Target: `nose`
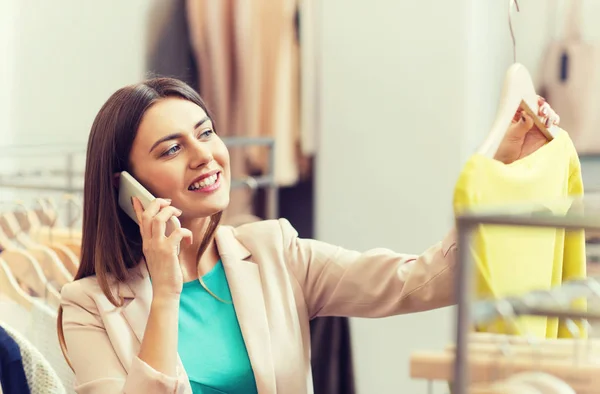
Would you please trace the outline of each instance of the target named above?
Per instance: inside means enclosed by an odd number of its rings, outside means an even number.
[[[190,151],[190,157],[189,164],[190,168],[195,169],[204,166],[213,161],[213,155],[209,145],[196,140],[190,146],[189,153]]]

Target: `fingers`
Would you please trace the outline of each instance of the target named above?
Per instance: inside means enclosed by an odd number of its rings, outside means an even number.
[[[544,102],[539,106],[538,115],[539,116],[543,118],[547,118],[551,111],[552,112],[550,105],[548,103]]]
[[[161,208],[168,206],[171,202],[170,200],[162,199],[156,199],[151,202],[145,209],[137,197],[133,197],[134,211],[135,209],[136,213],[140,227],[141,236],[150,238],[152,233],[152,218],[159,212]]]
[[[172,206],[168,206],[163,208],[152,218],[151,229],[152,232],[150,236],[153,239],[159,239],[165,237],[166,225],[167,221],[173,216],[179,217],[182,213],[182,211]]]
[[[538,114],[540,117],[543,124],[547,127],[554,125],[558,125],[560,122],[560,117],[551,107],[544,98],[538,96],[539,113]]]
[[[558,125],[560,121],[560,117],[555,112],[551,110],[549,115],[545,122],[546,127],[550,127],[553,125]]]
[[[141,207],[141,204],[137,198],[133,197],[132,196],[131,200],[134,211],[136,215],[137,220],[141,227],[142,219],[143,207]]]
[[[515,114],[512,120],[512,123],[516,123],[520,121],[521,120],[523,111],[522,108],[519,107],[515,113]]]
[[[540,107],[546,103],[546,102],[545,98],[542,97],[538,95],[538,107]]]
[[[177,228],[172,232],[168,238],[168,240],[171,244],[175,246],[180,244],[183,239],[186,239],[190,245],[193,243],[193,236],[192,232],[188,229],[184,228]]]
[[[513,123],[509,129],[508,137],[513,140],[522,140],[530,129],[533,127],[534,122],[532,117],[527,114],[528,113],[523,112],[520,118],[517,122]]]

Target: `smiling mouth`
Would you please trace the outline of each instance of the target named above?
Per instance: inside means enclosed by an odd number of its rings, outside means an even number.
[[[218,185],[218,182],[220,178],[220,172],[214,174],[199,181],[192,183],[188,188],[189,191],[193,191],[208,190],[213,188]]]

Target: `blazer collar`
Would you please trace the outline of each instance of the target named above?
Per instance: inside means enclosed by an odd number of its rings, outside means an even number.
[[[215,235],[216,243],[226,275],[239,324],[247,349],[259,392],[269,393],[276,392],[275,372],[271,347],[271,340],[263,289],[260,268],[257,264],[249,260],[252,256],[251,252],[237,239],[234,229],[228,226],[220,226]],[[144,334],[152,300],[152,289],[147,268],[144,262],[131,271],[131,279],[119,287],[119,295],[125,300],[126,304],[123,308],[123,315],[138,339],[141,343]]]
[[[132,299],[140,296],[146,299],[151,299],[152,293],[151,285],[149,281],[149,275],[146,264],[143,260],[137,267],[133,268],[129,271],[129,278],[127,282],[123,284],[119,284],[118,292],[119,296],[125,299]],[[250,257],[251,253],[235,236],[233,228],[226,226],[220,226],[215,235],[217,246],[221,258],[230,261],[241,261]]]

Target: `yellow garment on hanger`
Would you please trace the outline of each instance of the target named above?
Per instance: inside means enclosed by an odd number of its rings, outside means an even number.
[[[586,274],[585,251],[585,239],[583,231],[565,231],[565,229],[482,225],[474,232],[470,252],[477,266],[476,289],[476,298],[496,298],[506,296],[518,296],[532,290],[546,290],[569,279],[585,278]],[[466,209],[489,207],[507,208],[520,203],[538,203],[541,213],[550,211],[556,214],[565,214],[571,207],[570,196],[583,196],[583,189],[580,162],[572,142],[565,130],[560,130],[554,139],[530,155],[508,165],[482,155],[475,155],[468,160],[460,175],[455,188],[454,199],[454,210],[457,214]],[[528,335],[543,338],[572,337],[564,324],[556,319],[541,317],[524,317],[518,319],[516,325],[509,322],[497,322],[484,326],[478,326],[477,330],[481,331]]]

